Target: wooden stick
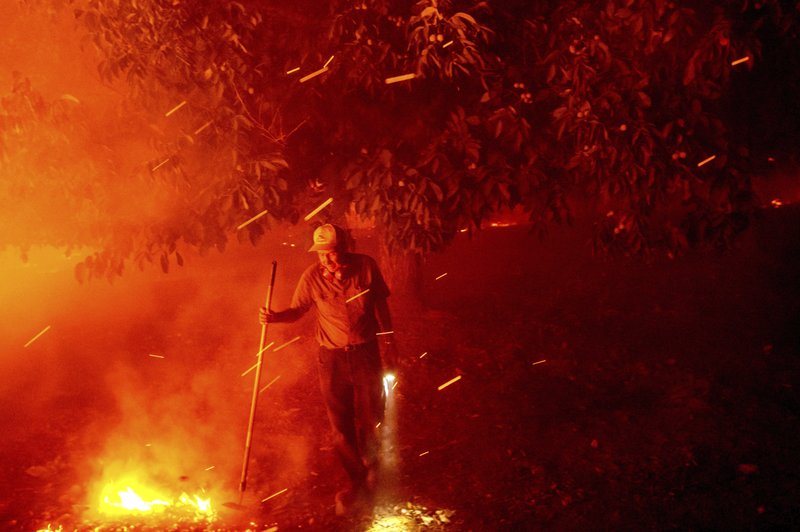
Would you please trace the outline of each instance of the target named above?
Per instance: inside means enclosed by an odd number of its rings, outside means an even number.
[[[250,449],[252,441],[254,423],[261,376],[263,354],[267,331],[267,322],[262,325],[257,364],[250,409],[248,428],[245,445],[240,485],[240,499],[239,504],[241,504],[246,488],[246,483],[249,461]],[[277,262],[273,260],[272,264],[271,277],[266,299],[266,307],[268,314],[270,310],[272,295],[276,276]]]

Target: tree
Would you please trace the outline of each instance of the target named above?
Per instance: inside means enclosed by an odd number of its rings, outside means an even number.
[[[90,275],[107,275],[131,258],[140,263],[158,259],[165,271],[184,245],[222,248],[239,223],[265,210],[270,213],[235,234],[255,241],[275,219],[294,222],[328,197],[336,199],[320,218],[340,219],[347,211],[377,222],[387,244],[387,256],[414,261],[427,252],[442,249],[460,230],[475,231],[498,210],[521,205],[542,234],[551,222],[569,222],[578,214],[596,221],[596,251],[647,254],[663,249],[675,253],[693,242],[711,241],[723,245],[744,228],[755,204],[750,181],[755,169],[743,134],[731,129],[732,85],[760,59],[762,41],[769,38],[771,54],[783,51],[796,58],[797,3],[768,0],[754,5],[747,0],[679,5],[661,0],[587,0],[489,3],[472,0],[263,2],[255,1],[82,0],[76,12],[100,53],[100,73],[108,81],[129,88],[130,112],[150,129],[156,154],[138,172],[173,188],[176,207],[157,223],[131,229],[125,238],[110,238],[85,265]],[[796,84],[797,72],[777,82]],[[414,78],[391,83],[397,75]]]

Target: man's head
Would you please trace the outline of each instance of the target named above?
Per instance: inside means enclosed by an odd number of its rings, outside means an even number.
[[[309,248],[308,252],[316,252],[321,265],[329,272],[335,273],[341,270],[344,256],[346,252],[345,239],[344,231],[340,227],[329,224],[325,224],[316,228],[313,234],[313,245]]]

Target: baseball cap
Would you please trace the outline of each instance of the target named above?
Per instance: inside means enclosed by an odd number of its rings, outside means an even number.
[[[332,251],[337,249],[340,243],[338,241],[336,228],[331,224],[323,224],[315,229],[313,235],[313,245],[309,248],[308,252],[325,251]]]

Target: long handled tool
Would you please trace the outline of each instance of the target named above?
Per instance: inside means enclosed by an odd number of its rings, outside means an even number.
[[[246,484],[249,461],[250,449],[252,440],[256,409],[260,385],[262,366],[262,360],[268,325],[265,322],[262,326],[253,388],[247,434],[246,438],[242,469],[240,485],[240,493],[239,504],[241,505],[246,488]],[[268,289],[265,305],[268,313],[270,312],[272,295],[276,276],[277,262],[273,261],[272,266],[270,283]]]

